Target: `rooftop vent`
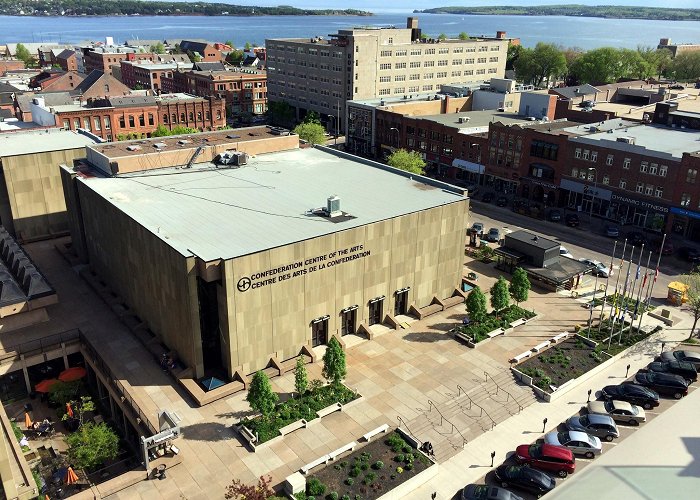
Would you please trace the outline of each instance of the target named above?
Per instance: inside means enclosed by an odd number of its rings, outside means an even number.
[[[178,139],[178,144],[183,145],[188,144],[192,141],[184,139],[180,139],[179,141]]]
[[[623,143],[635,145],[635,138],[630,136],[622,136],[624,137],[619,137],[617,138],[617,142],[621,142]]]
[[[333,195],[327,199],[327,204],[326,211],[329,217],[336,217],[342,215],[340,208],[340,204],[341,200],[339,196]]]
[[[136,151],[141,150],[141,146],[135,145],[130,145],[125,148],[129,151]]]
[[[158,142],[153,144],[153,147],[159,149],[165,148],[167,145],[167,144],[162,142]]]

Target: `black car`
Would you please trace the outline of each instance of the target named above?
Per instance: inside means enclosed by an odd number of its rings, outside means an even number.
[[[507,198],[504,196],[499,196],[496,201],[496,205],[500,207],[506,207],[508,203],[508,202]]]
[[[535,494],[538,498],[552,490],[556,484],[555,480],[543,472],[534,469],[528,466],[516,466],[504,464],[495,469],[494,473],[497,482],[504,488],[511,486],[517,488],[529,491]]]
[[[522,500],[522,498],[505,489],[494,486],[486,485],[469,484],[463,488],[460,499],[463,500]]]
[[[684,90],[685,88],[683,85],[679,84],[673,84],[675,85],[670,85],[668,88],[672,90]]]
[[[679,375],[691,383],[697,381],[698,375],[697,370],[692,363],[674,360],[672,361],[663,361],[653,362],[648,365],[648,370],[653,372],[668,373]]]
[[[659,404],[659,395],[655,391],[643,386],[635,384],[620,384],[607,386],[602,389],[602,398],[608,400],[617,400],[626,401],[637,406],[641,406],[645,409],[656,408]]]
[[[568,226],[572,227],[576,227],[580,225],[580,222],[579,218],[577,214],[567,214],[565,218],[565,224]]]
[[[661,394],[674,397],[675,399],[679,399],[688,393],[688,382],[681,376],[669,373],[650,372],[638,372],[635,377],[635,382],[639,384],[652,389]]]
[[[490,203],[492,202],[494,198],[494,194],[490,192],[485,192],[482,196],[481,201],[486,203]]]
[[[632,232],[628,233],[627,238],[628,242],[633,246],[638,246],[643,244],[647,245],[647,240],[643,233],[638,232]]]
[[[700,262],[700,250],[690,247],[683,247],[678,250],[679,257],[689,262],[695,263]]]
[[[666,351],[660,354],[660,359],[663,361],[668,361],[675,360],[687,362],[691,363],[698,369],[700,369],[700,354],[699,352],[680,350],[676,350],[672,351]]]
[[[561,212],[558,210],[551,210],[549,213],[549,220],[553,222],[557,222],[561,221]]]

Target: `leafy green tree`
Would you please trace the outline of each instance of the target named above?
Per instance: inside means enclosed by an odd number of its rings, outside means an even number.
[[[691,339],[696,332],[696,328],[697,324],[700,319],[700,267],[696,267],[688,273],[681,276],[681,282],[687,286],[687,301],[685,306],[693,316],[693,324],[688,339]]]
[[[162,42],[157,42],[155,45],[151,46],[151,52],[155,53],[156,54],[164,54],[165,52],[165,48]]]
[[[458,36],[458,39],[461,40],[468,40],[469,38],[469,37],[468,33],[464,32],[460,32]]]
[[[442,33],[438,35],[438,39],[441,40],[446,40],[448,38],[446,34],[444,33]]]
[[[232,40],[230,39],[229,39],[224,42],[224,43],[230,47],[234,48],[234,44]]]
[[[170,135],[170,130],[162,124],[161,124],[157,126],[157,128],[151,133],[151,137],[164,137]]]
[[[26,47],[26,46],[21,43],[18,43],[16,47],[16,58],[22,61],[26,64],[32,59],[32,57],[29,51]]]
[[[191,62],[194,63],[201,62],[202,59],[200,55],[192,51],[187,51],[187,54]]]
[[[308,385],[308,376],[306,368],[302,356],[299,356],[296,361],[294,373],[295,379],[295,389],[299,396],[303,396],[307,389]]]
[[[89,470],[93,469],[107,461],[115,458],[118,453],[118,449],[119,439],[116,433],[105,423],[96,424],[89,422],[80,427],[76,432],[67,436],[66,440],[69,446],[68,453],[72,462],[76,467]]]
[[[264,418],[268,418],[273,411],[278,400],[278,396],[273,391],[268,376],[262,371],[258,371],[254,375],[250,385],[246,399],[249,403],[252,409],[261,413]]]
[[[237,65],[241,63],[244,59],[245,56],[243,51],[235,48],[226,56],[226,61],[230,63],[231,64]]]
[[[391,153],[388,158],[387,163],[391,166],[414,174],[421,175],[423,174],[423,170],[425,166],[425,162],[419,153],[414,151],[408,151],[402,148]]]
[[[486,301],[486,297],[479,287],[475,286],[470,292],[465,301],[470,320],[480,322],[487,316]]]
[[[596,48],[583,54],[572,63],[571,73],[579,83],[599,84],[616,82],[623,78],[642,79],[652,76],[656,70],[653,64],[643,57],[639,50],[619,49],[609,47]]]
[[[534,49],[524,48],[520,51],[518,58],[514,62],[514,68],[519,79],[526,83],[532,84],[536,86],[540,86],[565,75],[567,70],[566,61],[562,52],[558,47],[553,44],[539,42]]]
[[[514,45],[515,44],[509,44],[508,49],[506,63],[506,70],[513,70],[515,62],[519,57],[524,48],[522,45],[518,44]]]
[[[300,139],[304,140],[313,145],[325,143],[326,140],[324,127],[318,123],[301,123],[293,129],[293,132],[298,135]]]
[[[49,390],[49,398],[51,402],[59,406],[65,406],[65,404],[75,398],[80,391],[82,382],[78,380],[76,381],[68,382],[58,381],[51,386]]]
[[[320,124],[320,117],[318,113],[314,111],[309,111],[305,116],[302,122],[303,123],[307,124],[309,123]]]
[[[667,49],[660,49],[649,47],[640,47],[636,48],[640,55],[645,61],[649,67],[651,73],[654,76],[660,77],[668,72],[672,66],[673,60],[673,55],[671,51]]]
[[[339,385],[347,373],[345,352],[343,350],[339,342],[335,337],[331,337],[328,343],[326,351],[323,357],[323,365],[322,376],[335,385]]]
[[[246,42],[244,47],[245,49],[245,51],[249,51],[252,47],[252,46],[250,42]]]
[[[490,302],[498,318],[499,312],[509,305],[510,299],[508,284],[506,280],[501,276],[499,276],[498,280],[492,287],[490,291]]]
[[[78,400],[72,400],[68,402],[70,404],[73,411],[74,418],[78,418],[79,426],[82,426],[84,422],[84,417],[87,412],[95,411],[96,407],[90,396],[83,396]],[[67,420],[71,418],[69,414],[65,413],[62,418],[63,421]]]
[[[682,52],[676,56],[671,67],[672,73],[677,80],[688,81],[700,79],[700,51],[693,51],[691,52]]]
[[[516,302],[518,304],[527,300],[531,286],[528,276],[525,270],[518,266],[513,273],[509,289],[510,295]]]
[[[288,103],[284,101],[270,101],[268,104],[268,109],[267,113],[273,123],[286,125],[292,122],[294,118],[294,108]]]

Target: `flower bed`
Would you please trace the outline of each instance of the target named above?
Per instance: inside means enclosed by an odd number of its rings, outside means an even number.
[[[625,322],[620,335],[620,326],[618,322],[611,323],[610,319],[606,319],[600,325],[600,329],[597,325],[590,329],[584,328],[579,331],[579,334],[594,341],[600,343],[596,350],[598,352],[604,351],[613,356],[660,330],[660,325],[653,329],[641,330]],[[609,350],[607,344],[611,334],[613,335]]]
[[[623,310],[626,306],[631,311],[638,307],[638,312],[644,312],[655,309],[653,305],[648,305],[641,301],[637,307],[636,300],[629,295],[624,297],[619,293],[613,293],[612,295],[608,295],[605,299],[606,304],[616,306]],[[603,302],[603,298],[594,298],[593,303],[594,307],[600,306]]]
[[[534,312],[523,309],[515,305],[511,305],[500,312],[500,318],[496,318],[495,312],[491,312],[480,322],[475,321],[468,325],[458,327],[459,331],[472,339],[475,344],[491,337],[487,334],[500,328],[509,328],[511,323],[519,319],[530,319],[535,316]]]
[[[316,412],[337,403],[346,404],[360,396],[343,385],[331,385],[313,388],[300,398],[292,399],[277,405],[270,418],[265,419],[261,416],[250,419],[243,419],[239,422],[250,430],[258,439],[256,446],[280,435],[280,429],[296,421],[303,419],[310,421],[317,418]]]
[[[306,492],[295,495],[298,500],[319,500],[327,498],[333,500],[373,500],[378,498],[427,469],[434,463],[410,445],[396,431],[382,439],[372,442],[337,463],[327,466],[307,479]]]

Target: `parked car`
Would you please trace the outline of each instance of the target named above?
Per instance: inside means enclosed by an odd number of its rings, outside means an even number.
[[[555,222],[560,222],[562,217],[561,216],[561,212],[558,210],[551,210],[548,217],[550,221]]]
[[[670,373],[682,376],[689,384],[697,381],[698,373],[696,367],[691,363],[674,359],[669,361],[658,361],[650,363],[647,368],[650,371],[662,373]]]
[[[635,426],[646,421],[645,410],[638,406],[630,404],[629,402],[617,400],[606,400],[604,401],[593,401],[588,403],[587,410],[589,414],[598,414],[607,415],[613,418],[617,422],[624,423]]]
[[[565,257],[571,258],[572,259],[574,258],[572,254],[568,251],[566,247],[560,246],[560,256]]]
[[[593,414],[586,414],[588,415],[570,417],[566,422],[566,426],[568,430],[573,431],[585,432],[591,435],[598,437],[607,441],[611,441],[619,436],[619,431],[615,423],[611,417],[607,415]]]
[[[482,196],[481,201],[486,203],[490,203],[492,202],[494,198],[494,194],[491,192],[485,192]]]
[[[685,88],[683,85],[679,84],[673,84],[675,85],[670,85],[668,88],[672,90],[684,90]]]
[[[608,237],[616,238],[620,236],[620,232],[618,226],[610,224],[609,224],[605,226],[605,235]]]
[[[471,484],[463,487],[461,494],[461,500],[523,500],[522,497],[516,495],[508,490],[496,486]]]
[[[592,108],[596,105],[595,101],[591,100],[583,100],[580,104],[579,102],[579,107],[586,108]]]
[[[474,222],[471,228],[471,230],[472,230],[476,231],[478,236],[481,237],[483,236],[484,228],[484,224],[480,222]]]
[[[474,197],[479,191],[479,186],[475,184],[469,184],[471,185],[467,185],[465,189],[466,189],[469,197]]]
[[[627,239],[629,243],[633,246],[638,246],[644,244],[646,247],[647,241],[645,235],[639,232],[631,232],[627,234]]]
[[[535,468],[555,473],[560,477],[564,478],[575,471],[575,459],[572,452],[566,448],[545,443],[546,444],[529,444],[519,445],[516,449],[515,459],[518,463],[527,464]]]
[[[607,278],[613,274],[612,270],[602,263],[598,261],[591,259],[579,259],[579,261],[589,265],[594,266],[592,273],[602,277]]]
[[[657,407],[659,404],[659,395],[654,391],[646,387],[631,383],[627,384],[611,385],[603,388],[601,394],[604,399],[627,401],[628,402],[642,407],[647,410]]]
[[[695,263],[700,262],[700,250],[690,247],[681,247],[678,251],[678,256],[683,259],[689,262]]]
[[[545,435],[544,439],[546,443],[558,446],[562,446],[568,449],[575,454],[583,455],[587,458],[591,458],[602,453],[602,444],[599,438],[584,432],[576,431],[571,431],[559,432],[553,431]]]
[[[673,351],[667,351],[662,353],[660,357],[661,361],[668,361],[675,360],[687,362],[691,363],[697,368],[695,369],[700,369],[700,353],[691,351],[679,350]]]
[[[532,468],[528,466],[516,466],[504,464],[494,470],[494,475],[497,482],[504,488],[511,486],[517,488],[529,491],[533,493],[539,498],[553,489],[556,485],[556,481],[545,473]]]
[[[508,199],[504,196],[499,196],[496,201],[496,205],[500,207],[506,207],[508,203]]]
[[[567,214],[565,218],[565,224],[568,226],[573,227],[577,227],[580,225],[580,221],[578,215],[576,214]]]
[[[663,255],[670,255],[674,253],[674,246],[672,241],[668,238],[664,241],[659,239],[655,240],[652,244],[652,248],[655,253],[660,253]],[[663,241],[663,248],[662,245],[662,241]]]
[[[640,371],[635,376],[635,382],[639,384],[650,388],[662,395],[666,395],[671,396],[676,399],[680,399],[688,393],[688,382],[682,376],[668,373],[664,373],[645,371]]]
[[[487,241],[492,242],[498,242],[500,239],[500,232],[498,228],[490,228],[487,235],[486,236]]]

